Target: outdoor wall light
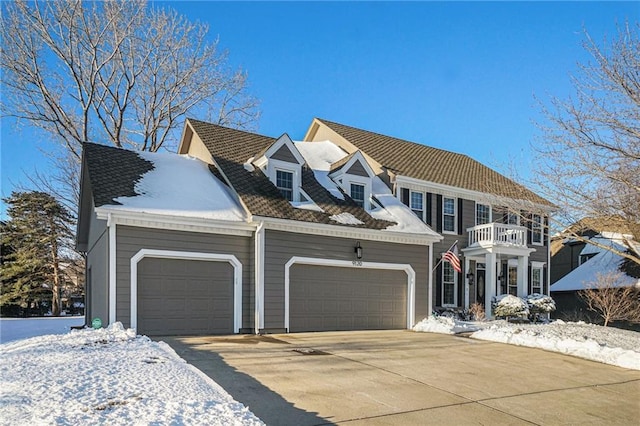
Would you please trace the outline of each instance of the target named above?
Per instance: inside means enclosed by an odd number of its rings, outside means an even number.
[[[354,246],[354,251],[356,255],[357,259],[362,259],[363,252],[363,248],[362,248],[360,243],[359,240],[356,244],[355,248]]]
[[[469,272],[466,276],[466,277],[468,280],[470,285],[473,285],[474,283],[474,276],[473,272]]]

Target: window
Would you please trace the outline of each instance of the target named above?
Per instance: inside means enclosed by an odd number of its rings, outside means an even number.
[[[293,173],[288,171],[276,170],[276,186],[280,191],[283,196],[289,201],[293,201]]]
[[[491,222],[491,209],[489,205],[482,204],[476,203],[476,226],[486,224]]]
[[[448,232],[456,232],[456,207],[455,198],[451,198],[443,197],[443,231]]]
[[[543,245],[543,232],[542,215],[534,214],[532,218],[531,231],[532,229],[532,244]]]
[[[534,293],[543,294],[542,285],[542,268],[538,267],[533,267],[532,270],[531,281],[531,285],[532,293]]]
[[[442,293],[442,306],[456,306],[456,275],[455,271],[449,262],[442,262],[442,286],[443,284]]]
[[[424,221],[423,192],[417,192],[411,191],[410,196],[410,208],[420,219]]]
[[[515,225],[519,225],[519,217],[518,213],[515,213],[510,211],[507,213],[506,222],[508,224]]]
[[[580,255],[579,263],[581,265],[586,262],[590,259],[594,257],[598,253],[592,253],[588,254]]]
[[[351,183],[350,186],[350,196],[357,205],[361,207],[364,207],[365,195],[365,185]]]

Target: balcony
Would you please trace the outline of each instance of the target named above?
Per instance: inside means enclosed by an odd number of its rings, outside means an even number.
[[[498,246],[518,248],[527,248],[527,227],[497,223],[489,223],[483,225],[467,228],[468,236],[468,247],[489,247]]]

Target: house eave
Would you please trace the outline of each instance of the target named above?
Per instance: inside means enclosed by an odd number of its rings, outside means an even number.
[[[479,201],[494,205],[508,205],[514,202],[525,202],[537,211],[544,211],[547,215],[557,211],[557,207],[549,205],[518,199],[457,187],[419,179],[403,175],[398,174],[395,178],[396,185],[411,189],[438,193],[457,198],[462,198]]]
[[[337,225],[319,224],[292,220],[267,217],[253,216],[252,220],[255,222],[264,222],[266,229],[306,234],[376,241],[404,244],[421,245],[430,245],[443,239],[439,234],[429,235],[431,234],[419,234],[351,227]]]
[[[150,212],[130,211],[117,208],[111,208],[108,206],[102,206],[95,209],[96,213],[98,219],[107,219],[111,214],[111,220],[118,225],[125,225],[129,226],[172,230],[179,231],[233,235],[250,237],[255,230],[256,226],[246,222],[237,222],[198,217],[191,217],[162,214]]]

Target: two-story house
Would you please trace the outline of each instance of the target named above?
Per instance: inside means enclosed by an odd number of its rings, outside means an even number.
[[[330,140],[349,153],[359,151],[366,157],[374,171],[383,178],[394,194],[424,222],[445,238],[434,245],[434,258],[432,308],[467,308],[476,301],[489,308],[492,296],[503,294],[522,296],[534,293],[548,294],[549,272],[549,256],[548,217],[553,208],[551,203],[513,181],[467,156],[315,118],[304,139],[308,141]],[[457,272],[449,262],[440,262],[442,255],[456,242],[463,259],[462,272]]]
[[[313,121],[304,141],[294,142],[286,134],[273,138],[190,119],[185,123],[178,154],[138,153],[94,144],[84,146],[77,246],[87,254],[87,318],[100,317],[105,324],[120,321],[146,335],[195,334],[409,328],[437,308],[464,308],[477,301],[489,306],[493,294],[547,292],[548,253],[546,217],[551,204],[469,157],[317,119]],[[459,273],[441,256],[449,249],[458,250],[462,260]],[[524,201],[528,209],[515,209],[512,200]]]

